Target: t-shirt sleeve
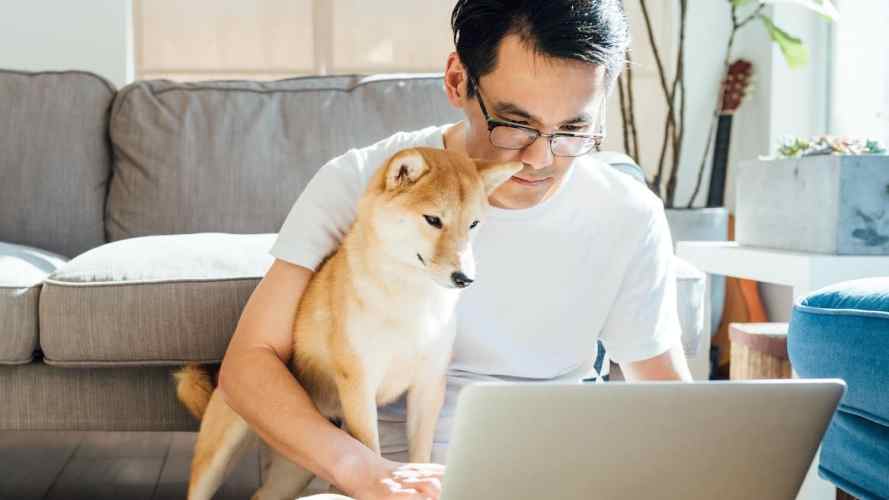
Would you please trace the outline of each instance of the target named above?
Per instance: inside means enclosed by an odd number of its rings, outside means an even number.
[[[360,150],[351,150],[343,155],[332,160],[323,166],[313,177],[299,196],[289,212],[269,253],[277,258],[302,266],[315,271],[322,260],[336,249],[355,219],[359,199],[365,188],[361,168],[364,157]]]
[[[663,208],[660,204],[652,212],[647,229],[629,264],[618,293],[600,335],[607,353],[616,362],[623,363],[647,359],[663,353],[681,340],[681,332],[677,310],[676,283],[672,239]]]

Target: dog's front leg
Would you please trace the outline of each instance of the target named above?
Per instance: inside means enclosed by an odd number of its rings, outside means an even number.
[[[344,421],[350,434],[380,456],[380,449],[378,429],[378,418],[376,400],[376,391],[365,378],[352,376],[353,377],[341,377],[336,381],[340,395]]]
[[[446,384],[446,378],[443,370],[426,370],[413,386],[409,387],[407,402],[407,430],[409,449],[409,461],[416,463],[430,463],[436,423],[444,400]]]
[[[409,450],[409,461],[417,463],[429,463],[431,459],[435,430],[446,392],[446,375],[456,333],[456,322],[452,317],[443,328],[434,345],[430,346],[421,360],[414,376],[414,381],[408,391],[407,404],[407,431]]]

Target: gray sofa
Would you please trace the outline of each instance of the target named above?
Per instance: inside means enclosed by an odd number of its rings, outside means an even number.
[[[240,81],[188,83],[139,81],[118,90],[97,75],[76,71],[30,73],[0,69],[0,403],[0,429],[111,430],[196,430],[197,424],[177,402],[170,375],[172,368],[188,361],[219,363],[246,301],[274,259],[267,252],[288,211],[315,171],[325,162],[352,147],[367,145],[392,133],[461,119],[461,114],[446,103],[440,75],[341,76],[297,78],[267,83]],[[703,275],[682,263],[678,278],[683,327],[692,337],[703,331]]]

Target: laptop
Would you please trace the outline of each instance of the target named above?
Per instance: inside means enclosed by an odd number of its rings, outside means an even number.
[[[488,500],[731,499],[786,500],[795,498],[846,386],[839,379],[793,379],[789,380],[580,384],[546,383],[480,383],[466,387],[460,392],[440,500]]]

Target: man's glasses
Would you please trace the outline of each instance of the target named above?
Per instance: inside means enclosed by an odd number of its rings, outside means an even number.
[[[604,129],[604,97],[599,110],[600,131],[592,134],[585,134],[569,132],[557,132],[550,134],[545,134],[534,128],[519,124],[491,117],[484,105],[480,87],[476,79],[471,80],[476,89],[479,104],[488,126],[490,143],[499,148],[514,150],[524,149],[533,143],[540,137],[548,139],[550,149],[553,155],[559,157],[575,157],[584,155],[598,149],[605,136]]]

